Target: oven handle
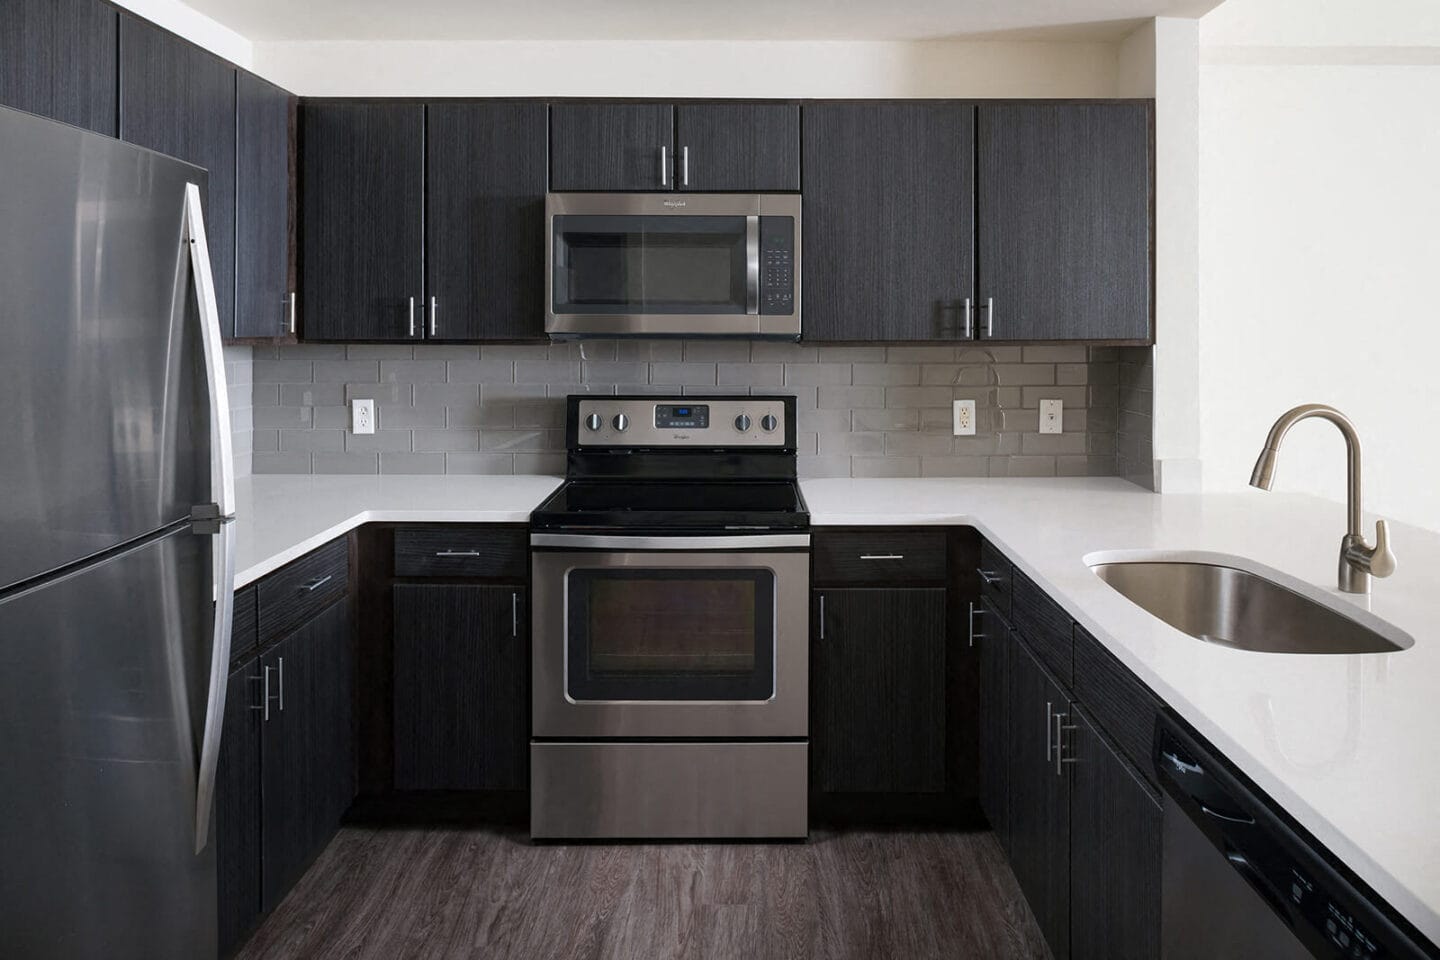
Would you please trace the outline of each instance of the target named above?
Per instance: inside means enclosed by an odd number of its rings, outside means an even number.
[[[760,266],[759,217],[754,215],[746,216],[746,263],[747,315],[758,315],[760,294]]]
[[[729,550],[748,550],[778,548],[806,548],[810,546],[810,534],[741,535],[737,536],[618,536],[577,534],[532,533],[530,539],[531,547],[578,549],[682,551]]]

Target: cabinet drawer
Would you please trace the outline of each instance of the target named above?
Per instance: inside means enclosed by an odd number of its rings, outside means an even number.
[[[1072,622],[1068,614],[1024,574],[1014,571],[1013,576],[1013,590],[1011,600],[1011,618],[1013,626],[1026,640],[1047,668],[1066,685],[1071,684],[1073,677]]]
[[[1156,780],[1150,757],[1156,719],[1161,704],[1128,669],[1082,628],[1077,625],[1074,629],[1074,691],[1079,700],[1120,748],[1126,759],[1154,784]]]
[[[923,583],[944,584],[946,570],[946,534],[941,530],[897,530],[877,529],[822,532],[814,536],[814,585],[882,583],[916,585]]]
[[[395,531],[394,552],[395,575],[399,577],[463,577],[523,580],[526,576],[528,540],[526,529],[516,528],[436,526],[400,528]]]
[[[982,593],[1001,616],[1008,619],[1011,615],[1011,601],[1013,570],[1009,560],[987,540],[982,539],[980,547],[980,561],[977,573],[980,580]]]
[[[237,664],[253,654],[258,644],[257,625],[258,614],[257,601],[257,589],[253,584],[237,590],[234,596],[234,606],[232,619],[231,664]]]
[[[343,536],[325,545],[260,581],[258,588],[258,610],[259,642],[263,644],[290,634],[348,591],[348,541]]]

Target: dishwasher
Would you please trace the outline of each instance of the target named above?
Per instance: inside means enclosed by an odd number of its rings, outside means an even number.
[[[1162,900],[1162,960],[1378,960],[1440,957],[1440,951],[1287,817],[1205,744],[1172,717],[1162,716],[1157,723],[1153,757],[1164,793]]]

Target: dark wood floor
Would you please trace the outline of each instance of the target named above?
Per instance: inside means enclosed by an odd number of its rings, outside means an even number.
[[[809,844],[532,845],[521,831],[449,827],[383,828],[346,827],[240,954],[243,960],[290,958],[497,958],[610,960],[847,958],[924,960],[928,958],[1045,958],[1047,950],[991,832],[813,832]]]

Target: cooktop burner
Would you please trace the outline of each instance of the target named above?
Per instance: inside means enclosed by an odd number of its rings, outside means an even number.
[[[795,481],[724,481],[676,480],[619,482],[604,480],[571,480],[563,485],[531,515],[532,527],[547,529],[654,529],[707,531],[726,530],[787,530],[808,529],[809,515]]]

